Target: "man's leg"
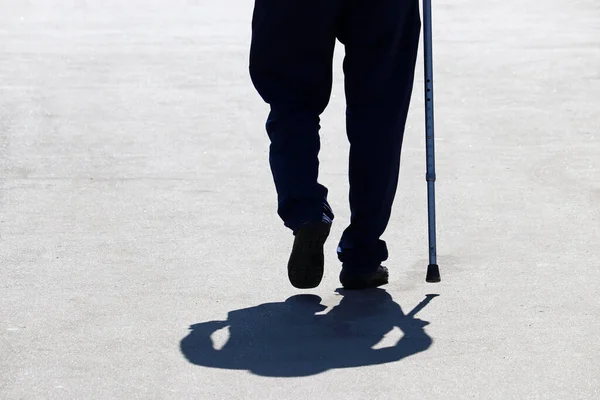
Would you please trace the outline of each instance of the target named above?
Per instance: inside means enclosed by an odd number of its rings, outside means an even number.
[[[361,273],[374,272],[388,256],[385,242],[380,239],[388,224],[397,187],[402,140],[412,91],[420,30],[420,14],[417,0],[352,0],[346,12],[340,38],[347,48],[344,62],[345,84],[347,104],[347,132],[351,147],[349,166],[351,223],[344,233],[338,248],[338,255],[346,270]]]
[[[269,160],[278,196],[278,212],[287,227],[296,232],[304,222],[314,220],[333,219],[332,211],[326,199],[327,189],[318,183],[318,153],[320,148],[319,129],[320,116],[329,102],[332,83],[332,61],[335,42],[335,30],[338,0],[256,0],[252,26],[252,39],[250,59],[250,73],[256,89],[271,108],[266,127],[271,142]]]
[[[323,273],[323,245],[329,233],[330,226],[334,216],[326,199],[328,190],[318,183],[318,153],[320,148],[319,129],[320,116],[329,102],[332,83],[332,62],[335,43],[339,0],[256,0],[252,26],[252,39],[250,59],[250,73],[256,89],[271,108],[266,127],[271,142],[269,160],[278,196],[278,213],[285,223],[295,234],[294,244],[288,265],[288,274],[291,284],[299,288],[312,288],[320,283]]]

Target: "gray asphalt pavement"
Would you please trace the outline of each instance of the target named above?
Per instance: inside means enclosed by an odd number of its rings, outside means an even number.
[[[421,59],[406,135],[400,184],[393,216],[385,236],[390,250],[391,283],[382,290],[351,294],[339,290],[335,245],[348,221],[347,144],[345,133],[341,44],[336,51],[334,92],[322,123],[321,181],[328,187],[337,219],[327,246],[325,279],[318,289],[300,292],[289,285],[285,268],[292,238],[275,214],[275,193],[267,160],[268,142],[263,127],[268,109],[252,88],[247,69],[252,2],[235,0],[86,0],[0,0],[0,399],[136,399],[594,399],[600,397],[600,267],[600,3],[595,0],[434,0],[434,32],[438,190],[438,250],[443,282],[435,285],[424,283],[427,254],[425,163]]]

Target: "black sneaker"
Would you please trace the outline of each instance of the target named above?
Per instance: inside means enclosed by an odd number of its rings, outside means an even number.
[[[388,283],[389,274],[388,270],[385,266],[379,265],[376,270],[367,272],[355,271],[348,268],[342,268],[340,275],[340,282],[345,289],[353,290],[357,290],[377,287]]]
[[[301,289],[315,288],[319,285],[322,279],[324,271],[324,260],[323,247],[331,229],[331,223],[324,221],[307,222],[296,231],[294,243],[288,264],[288,276],[291,283],[294,287]]]

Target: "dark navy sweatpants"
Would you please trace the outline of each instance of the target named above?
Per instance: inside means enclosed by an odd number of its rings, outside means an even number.
[[[338,258],[349,268],[372,268],[388,257],[386,243],[380,239],[388,223],[397,186],[403,134],[412,90],[419,37],[421,27],[418,0],[256,0],[252,24],[252,39],[250,57],[250,74],[257,91],[270,106],[266,129],[271,142],[269,160],[278,196],[278,213],[288,227],[295,231],[302,223],[312,220],[333,220],[334,215],[327,201],[327,189],[318,182],[318,165],[320,116],[329,102],[332,84],[332,61],[336,37],[345,47],[344,71],[345,81],[347,134],[350,144],[349,169],[351,221],[338,246]]]

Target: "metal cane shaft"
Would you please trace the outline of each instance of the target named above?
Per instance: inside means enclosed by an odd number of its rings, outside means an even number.
[[[427,182],[428,204],[428,223],[429,245],[429,264],[437,264],[436,235],[435,200],[435,182],[436,178],[435,165],[434,136],[434,101],[433,76],[432,26],[431,7],[431,0],[423,0],[424,34],[424,51],[425,73],[425,92],[426,126],[426,149],[427,169],[426,178]]]

